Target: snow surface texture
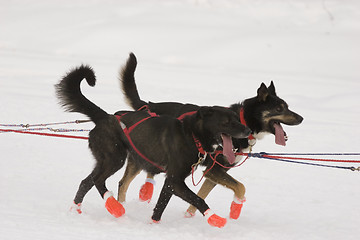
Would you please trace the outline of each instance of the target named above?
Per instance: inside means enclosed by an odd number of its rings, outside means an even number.
[[[203,105],[229,105],[255,95],[261,82],[269,83],[274,80],[278,94],[289,103],[291,109],[301,114],[305,120],[299,127],[283,126],[289,137],[286,148],[274,144],[274,136],[267,136],[255,146],[254,151],[281,152],[359,152],[360,141],[358,124],[360,115],[360,0],[310,0],[299,1],[191,0],[184,1],[166,0],[146,0],[124,1],[117,0],[55,1],[0,1],[0,123],[42,123],[85,119],[81,114],[63,112],[57,103],[53,87],[70,68],[86,63],[93,67],[98,77],[96,88],[81,86],[86,96],[110,113],[129,108],[124,102],[117,78],[119,69],[125,62],[131,50],[137,55],[139,63],[136,76],[140,94],[144,100],[189,102]],[[68,211],[80,181],[91,171],[94,163],[86,141],[0,132],[1,149],[0,172],[0,239],[133,239],[244,239],[359,239],[360,209],[359,173],[344,170],[313,167],[251,158],[242,167],[230,170],[230,174],[244,183],[247,188],[247,200],[239,220],[231,221],[222,229],[210,227],[199,213],[192,220],[182,217],[188,204],[174,196],[164,213],[160,224],[149,224],[152,211],[161,188],[164,177],[159,174],[152,203],[138,202],[138,192],[146,177],[143,173],[136,178],[130,187],[125,205],[126,215],[116,220],[107,212],[97,191],[93,188],[84,200],[82,215],[72,214]],[[218,185],[206,200],[219,216],[228,216],[233,193]],[[124,173],[122,169],[107,181],[108,188],[116,193],[118,181]],[[80,125],[64,127],[92,129],[93,123]],[[188,178],[187,183],[194,191],[198,190]],[[201,177],[198,169],[196,180]]]

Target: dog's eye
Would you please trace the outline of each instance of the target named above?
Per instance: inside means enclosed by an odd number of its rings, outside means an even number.
[[[277,112],[282,112],[283,111],[283,107],[282,106],[278,106],[276,109]]]

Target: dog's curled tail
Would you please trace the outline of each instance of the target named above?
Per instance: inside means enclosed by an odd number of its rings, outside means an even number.
[[[132,53],[130,53],[127,61],[125,66],[124,66],[120,72],[120,76],[119,78],[123,93],[125,95],[125,99],[128,104],[135,110],[136,110],[143,106],[147,104],[146,102],[140,99],[135,81],[134,73],[135,73],[137,62],[136,56]]]
[[[85,65],[81,65],[80,67],[73,69],[65,75],[59,83],[55,85],[56,95],[59,100],[60,104],[68,111],[73,112],[78,112],[86,115],[96,124],[100,120],[108,116],[108,114],[103,110],[86,98],[81,92],[80,87],[81,81],[85,78],[88,84],[93,87],[96,83],[96,79],[95,74],[93,70],[90,66]]]

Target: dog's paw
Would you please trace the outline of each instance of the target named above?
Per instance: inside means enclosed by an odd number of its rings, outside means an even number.
[[[204,215],[207,219],[207,222],[212,226],[216,227],[221,228],[225,226],[227,222],[227,219],[225,218],[223,218],[215,214],[212,210],[208,209],[209,210],[205,211]]]
[[[75,204],[77,203],[73,202],[69,210],[71,212],[77,213],[80,214],[82,213],[81,207],[81,203]]]
[[[152,219],[149,221],[149,224],[160,224],[160,220],[156,220]]]
[[[184,217],[187,218],[191,218],[195,216],[195,213],[191,212],[188,210],[184,213]]]
[[[235,220],[239,218],[243,205],[243,203],[247,200],[244,198],[245,199],[240,199],[236,197],[235,197],[231,204],[230,209],[230,219],[234,219]]]
[[[145,202],[150,202],[153,194],[154,187],[154,183],[155,183],[153,179],[147,179],[144,185],[142,185],[142,186],[139,193],[139,200]]]
[[[105,206],[109,213],[113,215],[114,217],[118,218],[125,214],[125,210],[122,204],[116,200],[111,192],[107,192],[104,194]]]

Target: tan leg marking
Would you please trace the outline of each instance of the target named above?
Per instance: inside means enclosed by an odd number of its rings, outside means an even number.
[[[154,179],[154,175],[150,173],[147,173],[147,178]]]
[[[214,170],[210,171],[206,174],[206,178],[207,178],[201,187],[197,195],[203,199],[205,199],[214,187],[218,184],[219,184],[229,189],[233,190],[235,196],[239,198],[239,199],[243,199],[245,195],[245,186],[227,173],[222,171],[212,171]],[[187,211],[194,214],[195,213],[197,209],[193,206],[191,205],[188,209]]]
[[[133,180],[141,171],[140,167],[139,169],[129,158],[128,162],[123,178],[119,181],[118,190],[118,201],[121,202],[125,202],[126,198],[126,193],[130,184]]]

